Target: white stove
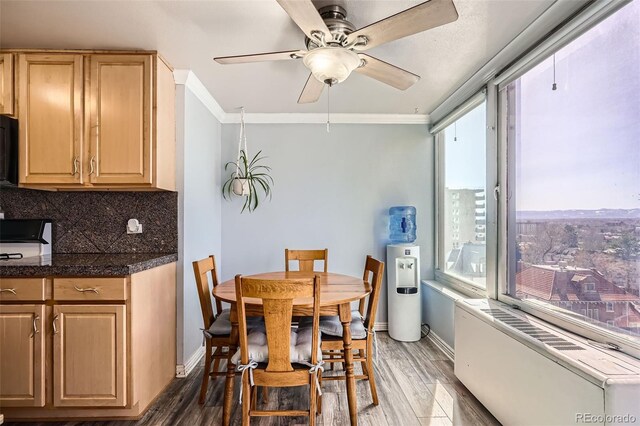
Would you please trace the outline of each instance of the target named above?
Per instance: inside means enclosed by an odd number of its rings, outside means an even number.
[[[51,220],[41,219],[4,219],[0,221],[0,265],[43,265],[50,264],[51,260],[52,244],[52,224]]]
[[[49,253],[48,255],[36,256],[31,256],[19,258],[14,258],[4,259],[0,258],[0,267],[5,266],[52,266],[52,257]]]

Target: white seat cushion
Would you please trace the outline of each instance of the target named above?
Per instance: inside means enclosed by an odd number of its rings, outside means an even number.
[[[222,336],[231,334],[230,309],[224,309],[216,318],[208,330],[205,330],[204,333],[207,337]],[[248,327],[252,328],[263,324],[263,319],[255,317],[248,319]]]
[[[312,327],[298,327],[298,329],[291,330],[290,339],[290,359],[292,363],[311,363]],[[249,359],[260,363],[268,362],[268,349],[266,332],[264,326],[265,325],[261,325],[250,330],[247,335]],[[238,364],[241,357],[241,352],[239,348],[232,358],[233,364]],[[321,349],[319,345],[318,350],[318,360],[322,359]]]
[[[343,327],[338,316],[321,316],[319,327],[322,333],[329,336],[339,337],[343,337]],[[364,319],[358,310],[352,310],[352,321],[350,327],[352,338],[358,340],[365,339],[367,335],[367,332],[364,326]],[[304,327],[311,326],[312,322],[312,318],[308,317],[305,317],[300,320],[299,324]]]

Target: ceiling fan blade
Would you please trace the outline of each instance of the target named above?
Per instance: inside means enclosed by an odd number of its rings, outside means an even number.
[[[245,63],[280,60],[298,59],[303,57],[308,52],[300,50],[292,50],[290,51],[274,52],[254,54],[220,57],[213,58],[215,61],[221,64],[230,64]]]
[[[357,55],[366,62],[364,65],[355,69],[355,71],[401,90],[406,90],[414,84],[420,79],[420,76],[368,55],[362,53]]]
[[[280,5],[291,18],[309,38],[313,38],[311,33],[315,30],[324,32],[327,40],[331,40],[331,34],[329,30],[311,0],[277,0]]]
[[[355,46],[354,49],[359,50],[366,50],[388,42],[431,29],[454,21],[458,19],[458,13],[452,0],[430,0],[386,18],[349,34],[347,41],[348,43],[357,40],[358,36],[364,36],[368,39],[366,46]]]
[[[311,74],[310,74],[308,79],[298,100],[299,104],[309,103],[313,103],[317,101],[320,97],[324,88],[325,84],[319,81]]]

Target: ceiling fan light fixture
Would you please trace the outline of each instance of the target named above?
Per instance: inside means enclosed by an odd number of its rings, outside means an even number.
[[[357,69],[361,64],[361,60],[355,52],[341,47],[321,47],[312,50],[307,53],[303,60],[304,65],[308,68],[316,79],[321,82],[329,81],[333,84],[339,83],[347,79],[353,70]]]

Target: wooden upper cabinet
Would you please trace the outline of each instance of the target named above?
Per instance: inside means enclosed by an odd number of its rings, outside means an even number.
[[[53,344],[53,403],[55,407],[125,407],[127,402],[127,370],[126,361],[127,357],[125,317],[126,313],[126,305],[55,305],[53,309],[55,326]]]
[[[90,55],[89,60],[90,76],[87,91],[90,101],[90,135],[89,172],[90,182],[94,184],[152,184],[152,101],[153,55]]]
[[[83,70],[82,55],[72,54],[18,54],[19,68],[19,132],[20,184],[82,184],[82,158]]]
[[[42,407],[45,403],[45,356],[44,333],[43,320],[45,312],[45,305],[0,305],[0,407]]]
[[[152,189],[175,190],[175,84],[171,67],[155,52],[112,52],[84,51],[26,52],[0,52],[0,82],[14,75],[18,86],[14,113],[19,117],[19,182],[21,186],[52,189]],[[17,58],[15,72],[9,72],[12,58]],[[3,84],[0,98],[4,99],[4,87],[12,87],[10,83]]]
[[[14,75],[13,54],[9,53],[0,54],[0,114],[13,115],[14,113]]]

